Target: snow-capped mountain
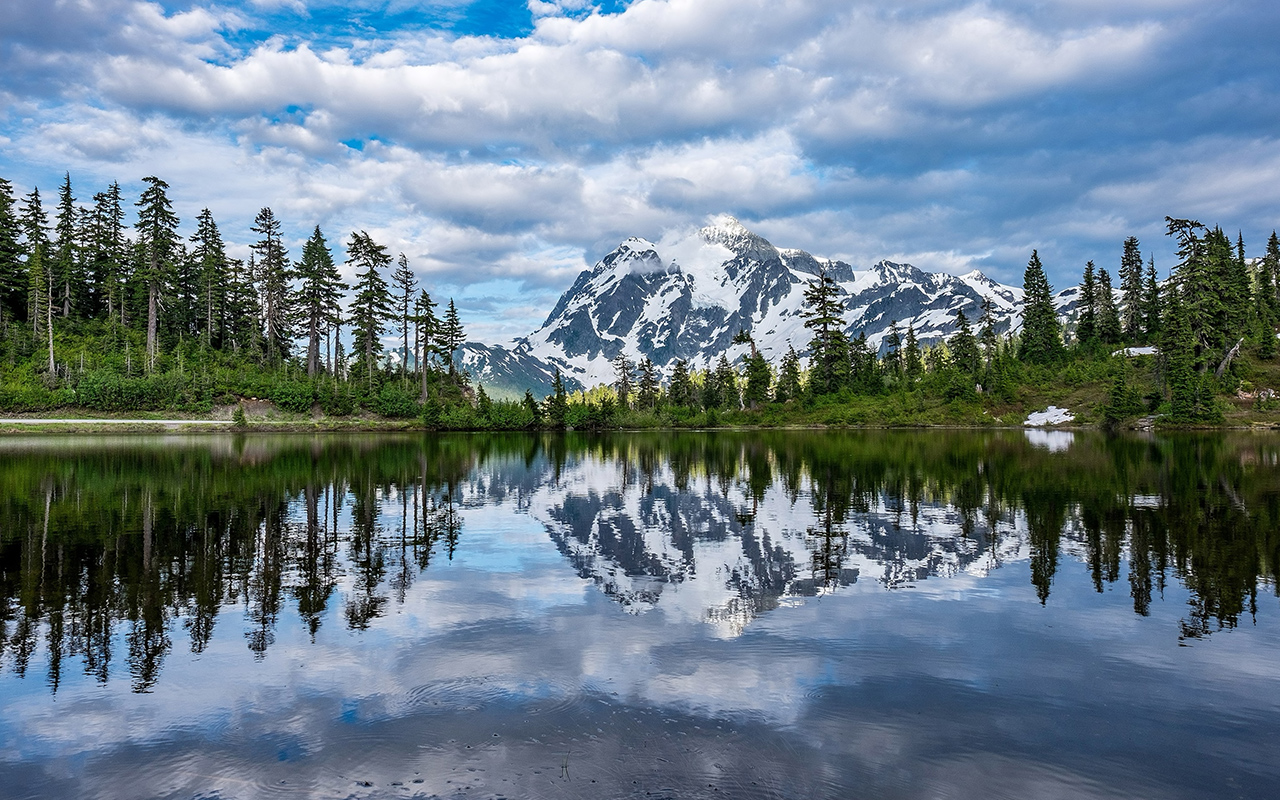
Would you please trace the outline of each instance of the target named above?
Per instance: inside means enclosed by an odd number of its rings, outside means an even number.
[[[713,364],[725,353],[733,360],[747,352],[749,346],[731,344],[739,329],[750,332],[763,355],[776,365],[791,345],[804,356],[812,335],[804,326],[804,289],[822,270],[836,280],[842,293],[849,335],[865,334],[872,348],[879,348],[894,321],[904,333],[910,324],[921,343],[932,343],[954,332],[956,311],[963,310],[976,327],[983,297],[991,298],[1001,332],[1016,328],[1023,289],[997,283],[976,270],[962,276],[925,272],[908,264],[881,261],[868,269],[857,269],[844,262],[820,259],[802,250],[780,249],[726,215],[695,232],[666,236],[658,242],[631,237],[578,277],[538,329],[507,347],[465,344],[462,362],[491,393],[522,394],[526,386],[540,396],[549,390],[552,372],[559,367],[570,389],[613,381],[612,360],[622,351],[635,361],[648,357],[667,374],[679,358],[701,369]]]

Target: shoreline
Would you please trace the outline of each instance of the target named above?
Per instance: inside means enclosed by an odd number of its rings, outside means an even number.
[[[146,433],[221,434],[345,433],[546,433],[550,432],[603,433],[688,432],[787,430],[805,431],[838,430],[1009,430],[1060,432],[1108,431],[1105,426],[1088,424],[1041,425],[1034,426],[1000,423],[989,424],[891,423],[833,424],[811,423],[755,425],[743,424],[726,424],[713,427],[691,426],[618,427],[602,429],[495,429],[491,428],[443,429],[424,428],[418,420],[362,418],[323,418],[316,420],[256,420],[237,426],[231,420],[203,418],[89,417],[14,417],[0,417],[0,436],[44,434],[123,434]],[[1123,425],[1109,430],[1135,433],[1161,431],[1280,431],[1280,421],[1272,422],[1241,422],[1212,425]]]

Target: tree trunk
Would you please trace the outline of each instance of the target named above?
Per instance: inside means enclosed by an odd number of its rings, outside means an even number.
[[[311,314],[309,321],[309,335],[307,359],[307,371],[309,377],[314,378],[319,369],[320,344],[319,340],[320,334],[318,322],[315,314]]]
[[[48,344],[48,365],[50,373],[56,376],[56,366],[54,356],[53,325],[52,323],[53,315],[52,309],[53,307],[52,296],[50,295],[46,308],[46,325]]]
[[[157,302],[157,287],[155,281],[150,281],[148,287],[148,313],[146,347],[147,373],[150,374],[154,369],[157,344],[157,319],[158,315]]]

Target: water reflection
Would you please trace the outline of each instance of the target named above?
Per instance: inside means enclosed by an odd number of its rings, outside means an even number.
[[[135,692],[153,688],[175,646],[202,653],[226,623],[225,609],[242,608],[244,642],[259,660],[272,648],[286,603],[315,638],[334,603],[353,631],[375,627],[431,566],[467,547],[467,517],[478,509],[500,507],[538,521],[571,568],[634,614],[661,606],[668,617],[710,623],[721,636],[739,635],[756,617],[794,599],[821,595],[861,581],[896,590],[940,577],[983,576],[1011,560],[1027,562],[1039,602],[1051,604],[1055,579],[1066,563],[1086,565],[1095,592],[1126,583],[1135,614],[1145,615],[1173,580],[1189,589],[1189,606],[1173,636],[1198,638],[1258,613],[1259,593],[1275,593],[1275,566],[1280,555],[1280,439],[1248,435],[1110,438],[1082,434],[1065,450],[1012,433],[784,433],[699,435],[372,437],[256,437],[76,440],[8,439],[0,444],[0,658],[10,672],[25,677],[41,647],[48,686],[56,693],[68,667],[106,682],[122,659]]]

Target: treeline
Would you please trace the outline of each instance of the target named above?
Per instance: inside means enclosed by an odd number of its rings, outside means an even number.
[[[10,182],[0,178],[0,409],[30,411],[69,405],[111,411],[162,409],[206,411],[215,403],[251,396],[269,399],[289,410],[308,411],[317,403],[329,414],[350,414],[361,406],[398,416],[416,413],[422,404],[457,402],[467,382],[452,357],[465,333],[453,300],[442,309],[419,284],[404,254],[397,259],[364,231],[351,232],[344,257],[355,276],[353,285],[344,284],[330,246],[318,225],[295,260],[284,245],[281,222],[269,207],[259,210],[251,230],[255,238],[248,261],[229,257],[217,222],[207,207],[194,219],[194,231],[184,237],[164,180],[148,176],[130,215],[118,182],[93,195],[90,205],[77,201],[69,173],[60,187],[55,207],[47,212],[38,187],[19,200]],[[384,351],[383,336],[398,338],[398,368]]]
[[[1263,362],[1276,358],[1276,325],[1280,310],[1280,241],[1273,231],[1262,259],[1247,261],[1242,236],[1233,244],[1220,227],[1210,229],[1195,220],[1166,218],[1168,234],[1177,239],[1179,259],[1167,280],[1159,280],[1153,257],[1144,261],[1137,237],[1124,240],[1116,288],[1107,269],[1085,264],[1073,322],[1068,325],[1055,307],[1053,291],[1038,253],[1033,251],[1025,271],[1021,329],[1011,333],[999,318],[989,297],[984,299],[977,321],[957,310],[954,333],[945,341],[924,347],[910,324],[904,332],[895,321],[879,349],[869,346],[865,334],[850,337],[838,284],[825,273],[813,279],[805,292],[805,326],[812,332],[806,369],[793,346],[775,371],[756,348],[749,333],[742,331],[734,341],[752,349],[736,366],[723,355],[715,366],[700,371],[678,360],[666,385],[649,359],[636,364],[623,354],[614,359],[615,382],[570,399],[600,409],[657,413],[669,419],[715,419],[716,412],[754,411],[777,417],[781,407],[856,403],[859,398],[879,398],[886,408],[922,409],[931,402],[972,403],[993,407],[1014,402],[1030,389],[1064,378],[1075,384],[1094,382],[1108,387],[1099,416],[1112,423],[1150,413],[1176,424],[1221,421],[1220,395],[1240,388],[1236,357],[1245,352]],[[1137,361],[1119,349],[1150,346],[1153,358]],[[552,415],[552,424],[562,424],[564,414]]]

